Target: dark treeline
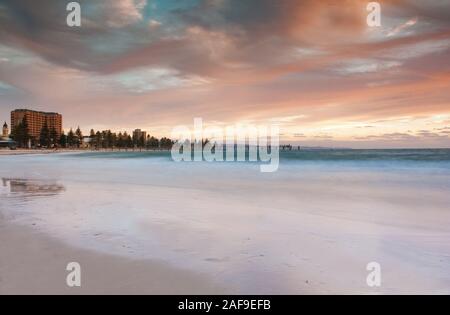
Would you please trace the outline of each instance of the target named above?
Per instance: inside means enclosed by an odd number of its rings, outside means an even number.
[[[159,139],[149,135],[147,136],[136,137],[125,132],[114,133],[109,130],[103,131],[97,131],[91,130],[89,136],[83,136],[81,129],[78,127],[74,132],[72,128],[66,135],[64,132],[59,136],[56,130],[49,128],[46,123],[41,130],[40,135],[38,139],[30,136],[27,119],[25,117],[20,124],[12,129],[11,138],[16,141],[19,147],[30,147],[55,148],[72,148],[95,149],[132,149],[136,148],[141,149],[171,149],[173,142],[172,140],[164,137]]]
[[[131,149],[135,148],[142,149],[169,149],[173,146],[173,141],[167,138],[158,139],[150,135],[146,136],[136,137],[125,132],[114,133],[109,130],[95,132],[92,128],[89,135],[84,137],[79,127],[75,132],[71,128],[67,135],[63,133],[60,140],[60,146],[67,148],[78,148],[101,149]]]

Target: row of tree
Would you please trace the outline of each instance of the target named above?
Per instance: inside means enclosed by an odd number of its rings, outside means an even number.
[[[65,135],[64,130],[62,133],[59,140],[59,146],[65,148],[79,148],[82,146],[83,142],[83,135],[79,127],[78,127],[75,132],[71,129],[67,135]]]
[[[126,132],[113,133],[109,130],[96,132],[92,129],[88,137],[83,137],[82,130],[78,127],[74,132],[71,128],[67,135],[64,132],[59,136],[56,130],[48,127],[46,122],[42,128],[38,140],[30,135],[28,123],[25,117],[20,124],[14,127],[11,134],[11,138],[16,141],[19,147],[27,147],[30,145],[33,147],[42,147],[49,148],[53,147],[72,148],[78,148],[85,147],[93,149],[121,148],[158,149],[170,149],[173,144],[172,140],[164,137],[159,139],[149,135],[145,137],[143,136],[138,138],[130,135]]]
[[[125,133],[119,132],[118,134],[114,133],[109,130],[95,132],[92,128],[90,134],[90,135],[85,143],[89,147],[94,149],[117,148],[128,148],[151,149],[169,149],[173,146],[173,141],[165,137],[158,139],[152,136],[148,135],[146,137],[142,136],[138,137],[129,135],[126,131]],[[70,136],[70,131],[68,136]]]

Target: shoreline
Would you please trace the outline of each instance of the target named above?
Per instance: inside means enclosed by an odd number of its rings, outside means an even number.
[[[0,243],[0,295],[29,294],[67,294],[71,295],[86,294],[90,295],[95,294],[176,294],[180,295],[195,294],[230,294],[232,290],[226,290],[204,275],[174,267],[161,261],[143,260],[135,260],[78,248],[67,245],[39,231],[37,227],[29,227],[17,225],[2,219],[0,212],[0,238],[6,241]],[[71,288],[66,285],[66,278],[69,273],[66,269],[68,262],[78,262],[81,266],[81,287],[75,287]]]
[[[52,149],[20,149],[14,150],[4,149],[0,149],[0,156],[26,155],[37,155],[50,154],[73,153],[98,153],[102,152],[105,153],[128,152],[170,152],[170,150],[164,149],[104,149],[97,150],[87,149],[60,149],[56,150]]]

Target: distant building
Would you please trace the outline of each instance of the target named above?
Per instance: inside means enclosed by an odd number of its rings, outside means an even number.
[[[9,138],[9,129],[7,123],[5,122],[3,126],[2,133],[2,134],[0,137],[0,148],[16,148],[17,144],[16,142]]]
[[[39,139],[42,128],[47,123],[49,130],[55,129],[58,140],[62,133],[62,115],[57,113],[49,112],[44,112],[36,111],[25,109],[18,109],[11,112],[11,127],[12,129],[19,125],[24,119],[26,117],[28,128],[29,135],[35,140]]]
[[[142,141],[146,142],[147,136],[146,131],[142,131],[141,129],[137,129],[133,131],[133,141],[136,143],[138,143],[142,140],[140,139],[145,139]]]
[[[83,136],[81,143],[80,148],[90,148],[92,145],[94,141],[94,138],[90,136]]]

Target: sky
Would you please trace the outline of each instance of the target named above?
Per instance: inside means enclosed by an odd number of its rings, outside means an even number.
[[[310,146],[325,146],[363,148],[405,148],[450,147],[450,0],[397,0],[381,1],[381,27],[369,27],[366,21],[368,1],[356,0],[126,0],[81,0],[81,27],[69,27],[66,22],[68,0],[0,0],[0,120],[9,122],[10,110],[24,108],[62,113],[65,131],[78,126],[86,133],[92,128],[96,130],[130,131],[138,127],[157,137],[169,136],[172,129],[179,125],[192,126],[194,118],[201,117],[206,126],[225,126],[238,124],[275,125],[280,126],[282,142]]]

